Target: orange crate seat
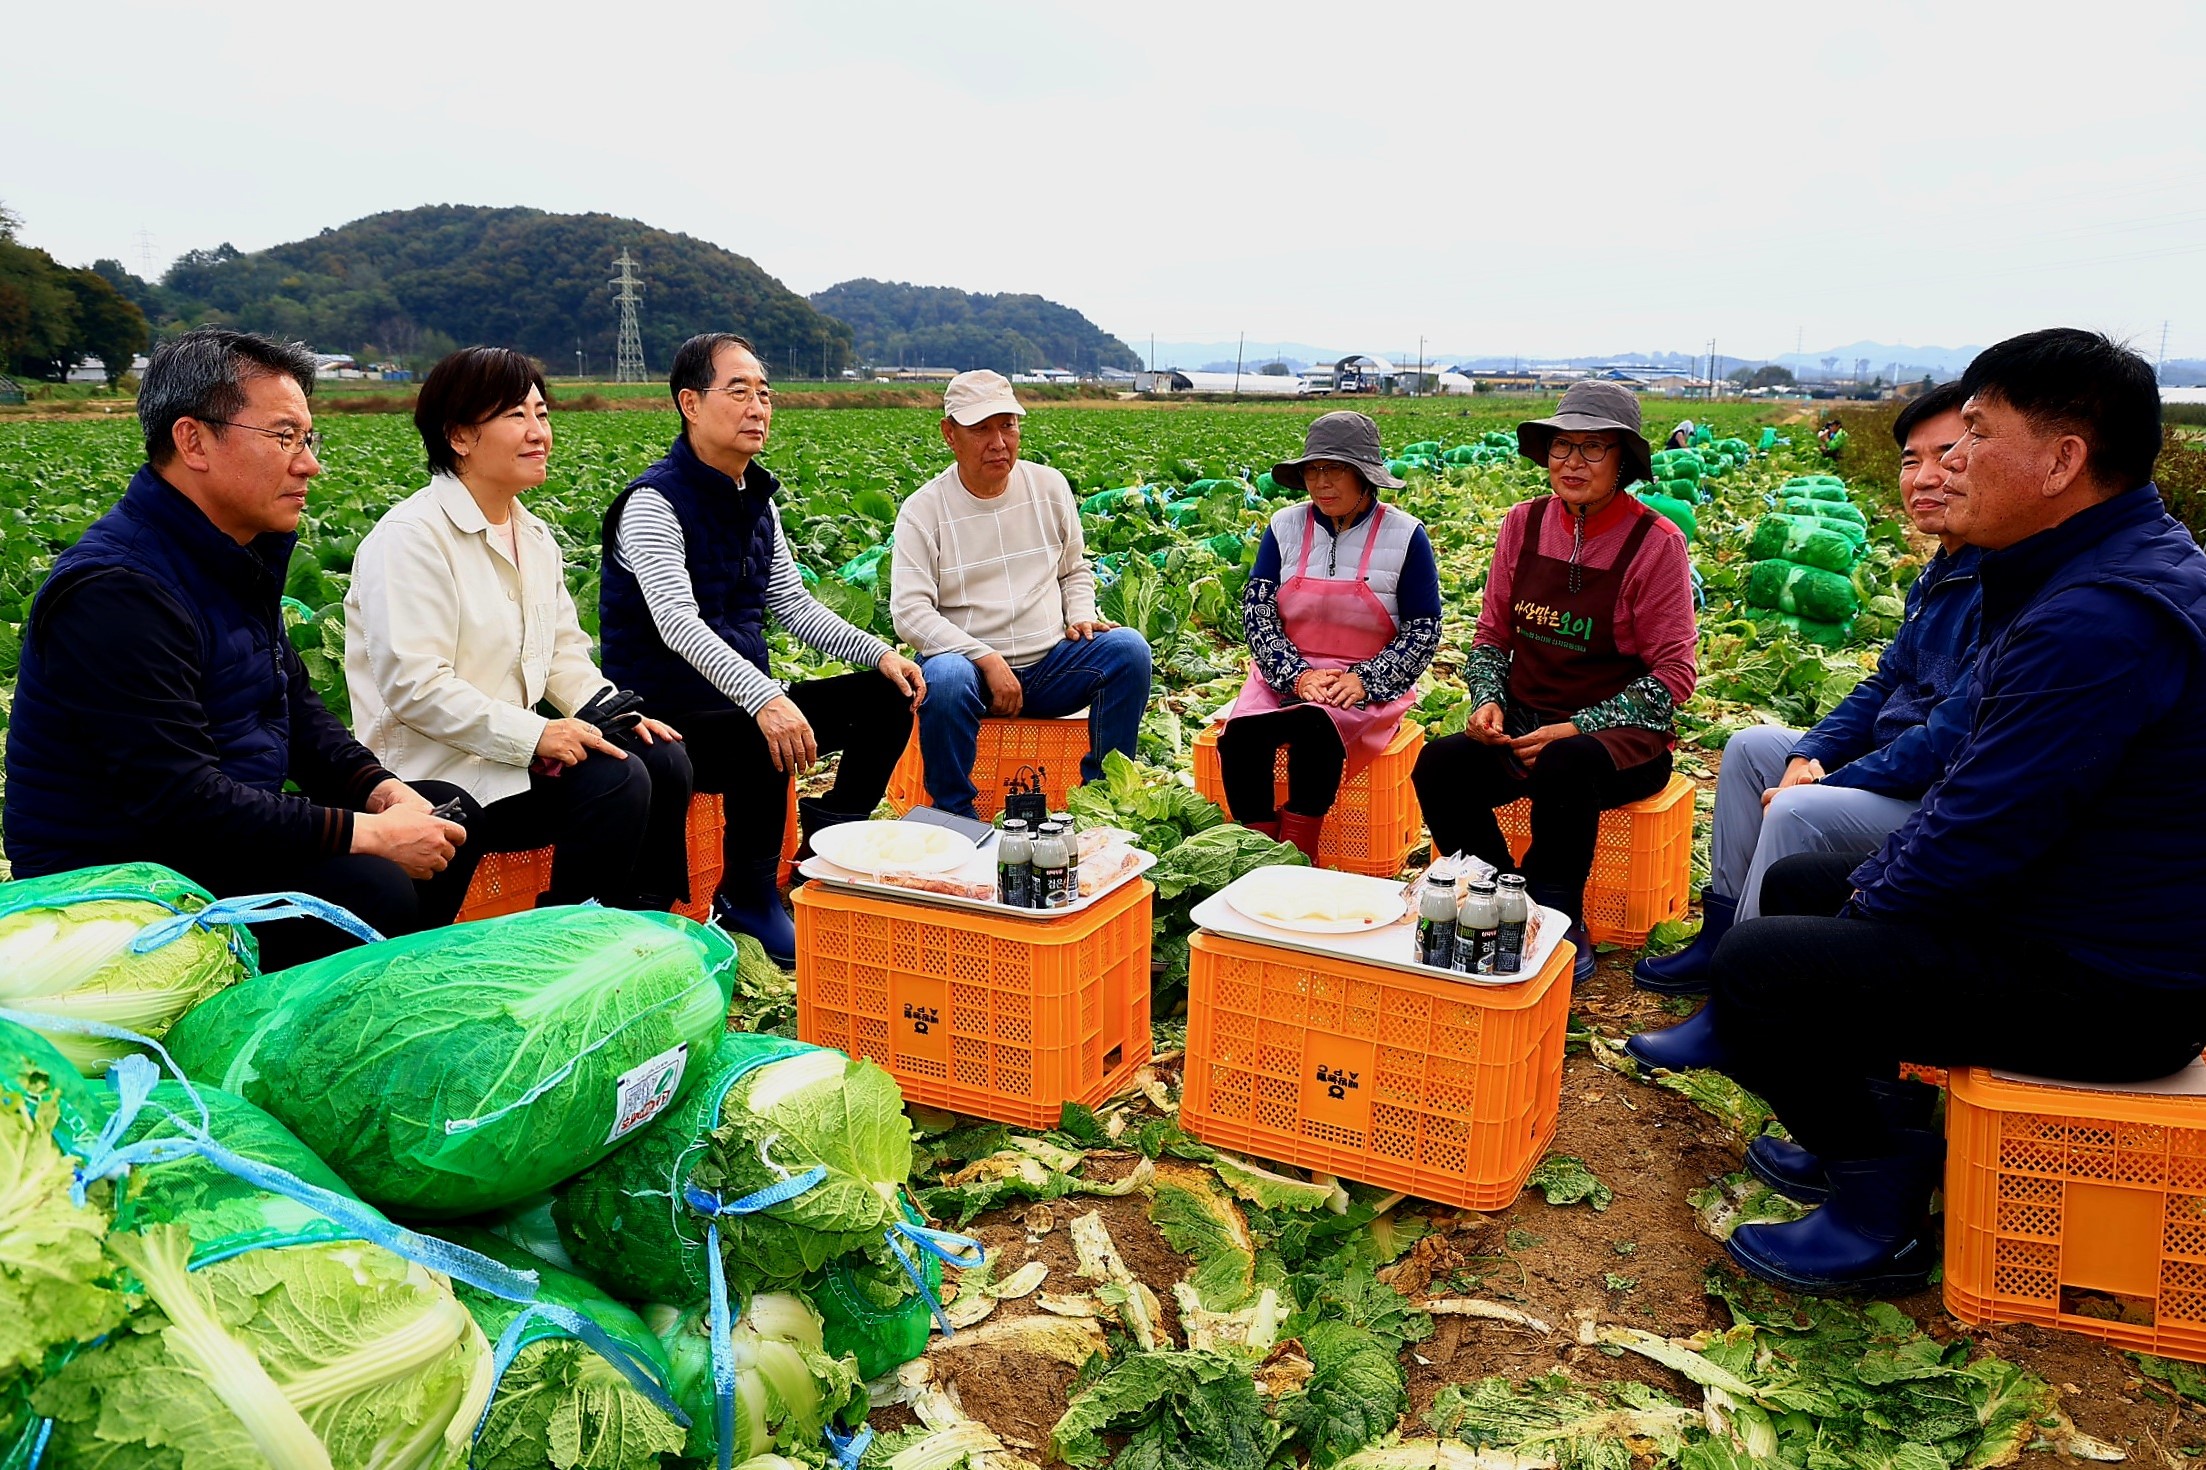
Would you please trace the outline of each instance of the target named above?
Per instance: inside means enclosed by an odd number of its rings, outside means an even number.
[[[1694,783],[1682,774],[1673,774],[1664,790],[1647,799],[1603,812],[1600,820],[1594,861],[1584,896],[1584,916],[1590,939],[1630,947],[1642,946],[1654,925],[1683,915],[1689,902],[1694,810]],[[1520,863],[1530,844],[1530,801],[1528,797],[1500,808],[1495,813],[1514,858]]]
[[[1319,866],[1373,876],[1392,877],[1399,873],[1424,839],[1422,812],[1410,777],[1425,742],[1422,728],[1405,719],[1380,757],[1342,786],[1322,830],[1319,847]],[[1193,743],[1194,783],[1199,793],[1224,808],[1226,804],[1217,744],[1222,721],[1206,726]],[[1285,748],[1278,752],[1275,768],[1275,802],[1283,803],[1287,793]]]
[[[976,789],[975,814],[991,822],[1003,811],[1004,784],[1024,765],[1043,770],[1043,785],[1051,810],[1062,810],[1068,790],[1080,784],[1080,765],[1089,748],[1088,714],[1084,711],[1060,719],[982,718],[971,777]],[[885,796],[898,816],[929,802],[924,779],[924,768],[915,720],[913,733],[892,776]]]
[[[466,922],[529,909],[550,886],[553,848],[547,847],[518,852],[487,854],[478,865],[455,922]],[[675,905],[673,911],[700,922],[706,921],[723,872],[724,799],[719,793],[696,793],[687,812],[687,845],[691,902]],[[784,838],[783,879],[796,848],[793,793]]]
[[[1080,913],[1048,922],[999,918],[980,912],[890,900],[814,882],[795,890],[799,1038],[875,1061],[893,1074],[908,1100],[1030,1128],[1055,1126],[1066,1101],[1094,1105],[1111,1096],[1150,1056],[1150,956],[1153,885],[1137,879]]]
[[[1573,950],[1561,944],[1538,975],[1506,988],[1466,984],[1198,932],[1191,940],[1188,1031],[1181,1125],[1211,1144],[1479,1211],[1500,1210],[1512,1201],[1554,1137],[1558,1113]]]
[[[1954,1317],[1971,1324],[2029,1322],[2097,1337],[2129,1349],[2206,1363],[2206,1068],[2196,1064],[2182,1074],[2196,1095],[2110,1091],[2006,1080],[1980,1068],[1954,1069],[1948,1084],[1944,1299]]]

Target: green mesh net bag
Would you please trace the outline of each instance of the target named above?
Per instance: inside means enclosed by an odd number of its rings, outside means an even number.
[[[1746,592],[1749,604],[1823,624],[1848,624],[1860,610],[1859,595],[1848,577],[1820,568],[1800,565],[1781,558],[1756,562],[1749,569]]]
[[[1834,529],[1818,517],[1771,514],[1758,519],[1746,553],[1751,561],[1781,559],[1842,574],[1852,569],[1863,542]]]
[[[170,1050],[188,1074],[215,1082],[276,1115],[364,1199],[420,1217],[447,1217],[500,1208],[539,1192],[604,1158],[686,1093],[725,1023],[737,951],[727,935],[677,916],[585,907],[537,910],[368,945],[236,985],[204,1002],[170,1033]]]

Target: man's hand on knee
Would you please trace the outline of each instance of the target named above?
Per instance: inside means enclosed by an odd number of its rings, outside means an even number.
[[[444,870],[467,837],[461,825],[430,815],[427,810],[402,806],[375,813],[361,813],[354,816],[351,850],[355,854],[381,857],[393,862],[412,879],[426,879]]]
[[[1023,708],[1023,688],[1016,673],[1001,655],[993,652],[973,662],[986,686],[988,695],[987,711],[1005,719],[1018,716]]]
[[[1794,757],[1789,761],[1777,787],[1763,790],[1762,804],[1766,810],[1777,793],[1793,786],[1820,782],[1827,774],[1818,760]]]

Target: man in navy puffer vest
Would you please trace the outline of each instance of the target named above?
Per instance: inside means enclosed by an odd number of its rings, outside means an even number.
[[[302,890],[344,906],[387,936],[451,921],[463,898],[472,865],[457,858],[465,829],[428,813],[460,791],[434,782],[412,788],[381,767],[322,704],[285,632],[279,601],[320,444],[307,405],[315,363],[302,348],[210,327],[162,345],[146,368],[138,403],[148,456],[120,501],[57,559],[28,617],[6,753],[5,845],[17,878],[134,860],[164,863],[220,896]],[[320,921],[288,920],[259,929],[264,970],[319,956],[349,941]]]

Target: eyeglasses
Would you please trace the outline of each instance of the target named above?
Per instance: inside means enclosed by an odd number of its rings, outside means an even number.
[[[231,421],[206,419],[201,422],[229,427],[235,427],[276,439],[282,452],[288,456],[295,457],[303,450],[319,457],[324,446],[324,437],[319,430],[302,431],[292,427],[272,429]]]
[[[1602,440],[1579,441],[1558,438],[1551,441],[1548,456],[1551,463],[1564,464],[1575,453],[1589,466],[1603,462],[1615,446]]]
[[[754,390],[749,384],[735,383],[716,387],[694,390],[701,394],[714,393],[725,394],[736,407],[746,407],[754,402],[771,405],[772,399],[771,386],[761,385]]]

